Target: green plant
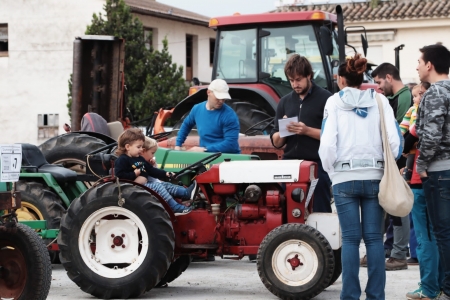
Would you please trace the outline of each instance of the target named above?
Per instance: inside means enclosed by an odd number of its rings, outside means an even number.
[[[92,23],[87,28],[86,35],[109,35],[119,37],[125,39],[125,75],[126,93],[125,104],[130,110],[135,120],[141,119],[147,117],[162,106],[173,106],[188,94],[188,87],[183,78],[183,67],[171,62],[172,58],[169,53],[167,37],[163,41],[163,48],[160,52],[152,47],[148,50],[145,46],[144,28],[142,22],[131,14],[130,8],[125,4],[123,0],[108,0],[104,6],[105,16],[101,13],[93,15]],[[70,112],[71,100],[71,93],[70,91],[68,107]],[[72,85],[69,79],[69,87]],[[152,38],[151,34],[148,39]]]

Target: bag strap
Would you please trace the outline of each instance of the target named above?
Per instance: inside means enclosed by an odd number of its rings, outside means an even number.
[[[387,132],[386,127],[384,114],[383,103],[378,93],[376,93],[376,100],[378,105],[380,117],[380,124],[382,136],[382,141],[384,156],[385,161],[387,161],[387,157],[393,154],[390,152],[389,141],[387,136]]]

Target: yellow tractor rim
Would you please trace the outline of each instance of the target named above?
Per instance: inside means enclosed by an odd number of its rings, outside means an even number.
[[[21,204],[21,208],[17,210],[16,209],[17,216],[19,221],[29,221],[40,220],[44,220],[44,218],[42,214],[38,208],[34,205],[30,203],[22,201]]]

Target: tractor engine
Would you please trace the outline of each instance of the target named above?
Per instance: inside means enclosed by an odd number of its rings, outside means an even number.
[[[197,176],[196,180],[200,187],[202,197],[196,201],[196,209],[187,215],[177,217],[175,230],[180,232],[177,238],[177,243],[183,252],[193,252],[203,249],[220,255],[225,254],[233,254],[241,257],[251,254],[256,254],[261,243],[266,235],[275,228],[286,223],[305,223],[305,219],[310,212],[312,201],[307,200],[311,183],[316,177],[316,164],[312,162],[300,161],[234,161],[214,165],[207,171]]]

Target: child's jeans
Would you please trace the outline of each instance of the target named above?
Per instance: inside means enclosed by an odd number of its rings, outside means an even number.
[[[171,182],[160,182],[160,184],[164,186],[164,187],[171,196],[174,197],[184,199],[189,199],[190,197],[188,190],[186,187],[170,183]]]
[[[181,204],[180,204],[174,200],[172,196],[169,194],[168,190],[164,187],[163,182],[153,181],[155,182],[146,183],[148,184],[144,185],[150,188],[159,194],[168,204],[171,208],[172,210],[176,211],[179,206],[181,206]]]

